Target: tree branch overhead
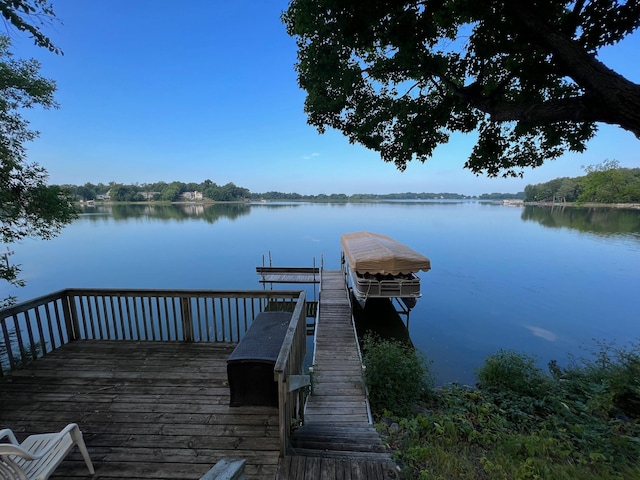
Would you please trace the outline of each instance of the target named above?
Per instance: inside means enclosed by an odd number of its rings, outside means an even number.
[[[305,107],[310,123],[322,131],[328,126],[342,131],[349,139],[381,153],[381,157],[403,169],[409,160],[427,160],[439,144],[447,141],[451,133],[478,130],[480,138],[466,165],[477,174],[518,176],[524,167],[538,166],[568,150],[582,151],[600,123],[616,125],[640,136],[640,86],[619,75],[596,59],[599,48],[616,42],[635,30],[640,23],[639,1],[589,0],[559,2],[552,0],[514,2],[507,0],[449,1],[425,1],[409,4],[400,0],[373,3],[362,0],[293,0],[283,17],[288,33],[298,39],[298,61],[296,68],[300,84],[307,92]],[[401,85],[410,95],[393,95]]]

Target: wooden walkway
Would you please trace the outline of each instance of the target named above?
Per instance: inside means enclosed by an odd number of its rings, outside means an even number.
[[[79,423],[96,470],[95,479],[107,480],[126,479],[198,479],[223,457],[247,459],[246,472],[248,479],[275,478],[279,456],[278,409],[271,407],[229,407],[229,389],[227,384],[226,361],[235,344],[114,341],[75,341],[0,380],[0,428],[12,428],[21,441],[27,434],[57,431],[70,422]],[[65,479],[91,478],[77,450],[62,463],[52,478]]]
[[[278,472],[278,479],[317,479],[324,478],[367,479],[388,479],[397,478],[395,467],[371,422],[362,372],[362,368],[344,275],[341,271],[326,271],[322,272],[319,306],[319,315],[316,328],[312,394],[307,401],[304,425],[293,433],[289,455],[281,460]]]

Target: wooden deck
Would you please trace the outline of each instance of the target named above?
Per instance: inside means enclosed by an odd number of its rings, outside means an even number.
[[[295,431],[292,438],[288,457],[281,460],[278,475],[278,479],[317,479],[332,478],[361,479],[390,479],[397,478],[395,467],[386,448],[371,423],[363,376],[362,366],[343,272],[324,270],[322,274],[312,378],[312,393],[306,404],[304,425]]]
[[[147,290],[67,289],[0,311],[0,347],[6,349],[0,363],[0,428],[12,428],[20,440],[29,434],[58,431],[71,421],[80,425],[96,470],[95,479],[199,479],[222,459],[245,459],[247,479],[396,479],[396,468],[370,422],[360,358],[344,277],[340,271],[323,271],[315,347],[313,392],[305,408],[305,423],[290,436],[289,426],[299,424],[298,408],[304,355],[304,291],[165,291]],[[226,361],[238,340],[258,312],[273,306],[295,304],[293,318],[273,373],[278,379],[279,407],[229,407]],[[67,479],[91,477],[76,451],[61,464],[53,478]],[[21,370],[18,365],[31,359],[36,360]]]
[[[229,407],[229,390],[227,384],[226,359],[234,348],[232,344],[117,341],[74,341],[0,380],[0,428],[12,428],[21,441],[27,434],[60,430],[67,422],[79,423],[96,470],[95,479],[198,479],[223,457],[245,458],[247,479],[275,478],[278,460],[278,409],[269,407]],[[78,452],[74,452],[58,469],[53,479],[91,478]]]

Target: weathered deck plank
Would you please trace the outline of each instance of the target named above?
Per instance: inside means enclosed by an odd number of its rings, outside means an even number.
[[[358,347],[351,319],[351,307],[346,291],[343,272],[324,270],[322,276],[320,303],[320,312],[316,330],[314,359],[313,392],[307,403],[305,415],[307,425],[317,422],[346,423],[368,422],[369,417],[362,374],[362,367],[358,352]],[[327,396],[332,399],[333,408],[325,408]]]
[[[227,385],[226,360],[235,345],[229,344],[206,344],[114,342],[84,342],[76,341],[0,380],[0,427],[12,428],[20,439],[31,433],[60,430],[66,423],[74,422],[80,425],[96,470],[96,479],[198,479],[223,457],[246,458],[246,478],[275,478],[278,459],[278,410],[270,407],[229,407],[229,390]],[[90,478],[78,453],[73,453],[58,469],[54,478]]]

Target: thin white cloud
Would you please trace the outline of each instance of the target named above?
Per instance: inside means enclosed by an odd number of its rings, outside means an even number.
[[[314,157],[320,156],[320,154],[315,152],[309,155],[304,156],[303,159],[308,160],[312,159]]]

